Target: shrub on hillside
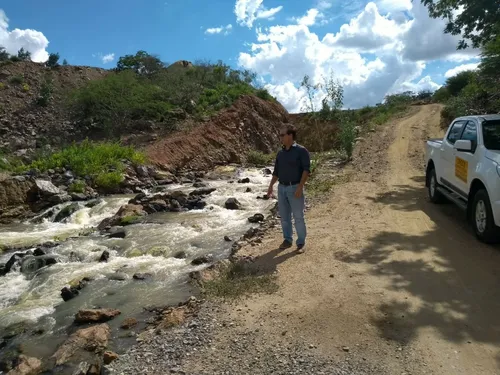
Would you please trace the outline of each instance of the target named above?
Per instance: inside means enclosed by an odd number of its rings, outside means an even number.
[[[76,120],[110,131],[121,129],[126,129],[138,121],[149,120],[170,125],[178,119],[179,112],[201,116],[209,115],[229,106],[242,95],[257,94],[268,101],[273,99],[265,90],[257,90],[247,82],[254,78],[250,72],[233,70],[221,63],[192,66],[176,65],[158,70],[156,65],[154,74],[143,59],[150,57],[138,53],[140,57],[131,55],[122,57],[115,72],[98,81],[91,81],[85,86],[75,91],[70,97],[70,109]]]
[[[4,62],[8,60],[9,60],[10,55],[9,55],[4,47],[0,46],[0,62]]]
[[[74,115],[80,120],[89,123],[94,122],[110,132],[116,127],[127,127],[131,121],[144,119],[162,122],[167,118],[173,107],[166,101],[165,94],[161,88],[149,82],[143,82],[133,71],[126,71],[116,74],[111,74],[100,80],[91,81],[84,87],[74,92],[70,100],[70,104]]]
[[[19,84],[19,85],[23,83],[24,81],[24,76],[22,75],[16,75],[12,77],[11,77],[9,81],[13,84]]]
[[[18,52],[17,57],[18,57],[20,61],[31,61],[31,53],[23,48],[21,48]]]
[[[47,106],[52,98],[53,88],[53,82],[51,77],[50,76],[46,76],[41,86],[39,95],[37,99],[36,103],[41,106]]]
[[[55,67],[59,66],[59,62],[58,64],[59,58],[60,58],[59,53],[51,53],[46,63],[44,64],[48,67],[54,68]]]

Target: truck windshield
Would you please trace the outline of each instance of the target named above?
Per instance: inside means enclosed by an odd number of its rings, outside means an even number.
[[[489,150],[500,150],[500,120],[496,120],[492,121],[486,121],[482,123],[483,130],[484,146]]]

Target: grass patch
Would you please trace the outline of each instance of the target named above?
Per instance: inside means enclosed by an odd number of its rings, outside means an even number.
[[[208,298],[238,299],[248,295],[257,293],[272,294],[278,290],[278,285],[276,281],[276,276],[267,274],[262,275],[254,268],[238,263],[232,263],[220,272],[220,276],[213,280],[204,282],[203,287],[203,292]]]
[[[70,193],[84,193],[85,191],[85,186],[86,188],[85,182],[81,181],[74,181],[69,187],[69,189],[68,189]]]
[[[247,163],[251,165],[259,167],[263,167],[268,166],[273,164],[275,159],[275,155],[271,154],[266,154],[262,152],[253,150],[247,154]]]
[[[145,156],[131,147],[123,146],[119,144],[106,142],[102,143],[94,143],[87,140],[79,144],[74,144],[50,155],[44,156],[34,161],[30,164],[15,168],[18,171],[37,170],[45,172],[51,169],[65,168],[71,170],[78,177],[89,177],[96,186],[104,188],[113,188],[120,184],[123,180],[123,172],[125,168],[124,160],[127,160],[136,165],[145,163]]]

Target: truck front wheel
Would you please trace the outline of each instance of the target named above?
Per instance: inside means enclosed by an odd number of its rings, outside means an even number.
[[[437,189],[439,185],[437,181],[437,178],[435,170],[432,166],[428,171],[426,176],[427,180],[427,185],[429,198],[431,202],[436,203],[442,203],[444,199],[444,197]]]
[[[490,244],[498,243],[500,239],[500,228],[495,225],[494,219],[488,194],[485,189],[481,189],[476,192],[473,199],[471,214],[471,219],[477,238],[481,241]]]

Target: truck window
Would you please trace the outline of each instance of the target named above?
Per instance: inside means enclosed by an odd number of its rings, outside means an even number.
[[[447,138],[448,142],[454,145],[456,141],[460,139],[466,121],[463,120],[459,120],[454,123],[451,128]]]
[[[473,152],[476,149],[477,145],[477,129],[476,124],[472,121],[468,121],[463,131],[462,135],[460,139],[463,140],[470,140],[472,144],[472,148]]]
[[[500,150],[500,120],[493,121],[487,121],[483,122],[482,126],[483,130],[484,145],[486,149],[491,150]]]

